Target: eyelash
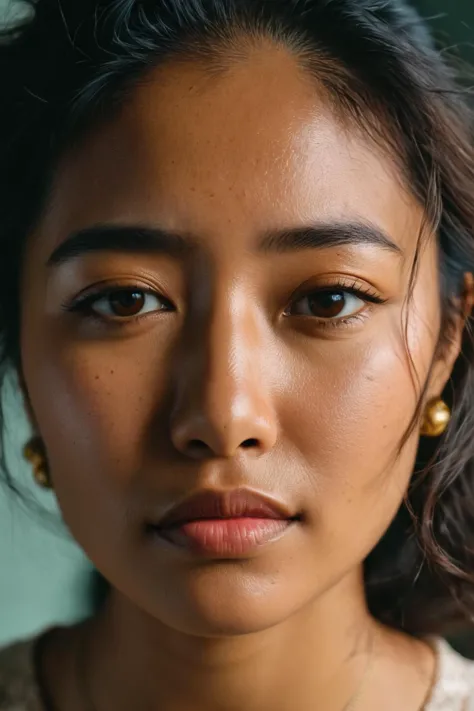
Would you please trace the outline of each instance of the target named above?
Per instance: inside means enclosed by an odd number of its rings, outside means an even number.
[[[63,309],[70,313],[78,313],[88,319],[103,323],[107,321],[115,326],[123,327],[138,321],[151,313],[169,312],[175,310],[171,302],[155,290],[134,286],[112,285],[104,289],[98,289],[83,296],[76,297],[73,301],[63,305]],[[164,308],[145,314],[139,314],[121,318],[119,317],[109,319],[98,313],[92,308],[95,303],[115,293],[130,293],[134,291],[141,294],[154,296],[163,303]],[[304,299],[316,294],[320,295],[326,293],[339,292],[352,295],[368,304],[379,305],[387,302],[374,289],[354,278],[350,283],[340,278],[323,286],[310,288],[293,295],[290,305],[284,312],[285,317],[294,316],[287,311]],[[296,315],[296,317],[317,324],[319,328],[337,328],[351,325],[365,317],[365,310],[361,310],[346,317],[323,318],[309,315]]]

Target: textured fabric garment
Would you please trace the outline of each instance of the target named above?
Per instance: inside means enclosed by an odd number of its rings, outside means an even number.
[[[443,639],[430,640],[436,650],[438,659],[436,680],[429,699],[422,711],[474,711],[474,662],[469,661],[457,654]],[[33,659],[34,641],[20,643],[0,651],[0,711],[47,711],[42,705],[37,685]]]
[[[424,711],[474,711],[474,662],[470,661],[459,655],[442,639],[431,640],[437,652],[437,677],[428,702],[424,707]]]
[[[0,711],[46,711],[42,705],[36,679],[34,664],[34,640],[17,644],[0,651]]]

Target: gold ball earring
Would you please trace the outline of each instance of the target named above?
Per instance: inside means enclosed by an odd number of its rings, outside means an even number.
[[[44,444],[41,438],[37,436],[31,439],[25,446],[23,452],[25,459],[32,465],[34,478],[36,482],[41,488],[48,489],[52,489],[53,487],[50,475],[46,452]]]
[[[421,435],[423,436],[436,438],[442,435],[446,430],[451,418],[451,412],[447,404],[440,398],[435,398],[427,403],[421,429]]]

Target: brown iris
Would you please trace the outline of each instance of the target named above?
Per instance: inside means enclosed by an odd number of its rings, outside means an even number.
[[[130,290],[119,290],[121,291],[112,292],[108,298],[111,310],[115,316],[124,317],[129,317],[138,315],[145,305],[145,295],[143,292]]]
[[[334,318],[340,315],[346,304],[346,294],[342,292],[327,291],[327,292],[322,291],[312,294],[307,297],[307,305],[308,313],[314,316],[322,318]]]

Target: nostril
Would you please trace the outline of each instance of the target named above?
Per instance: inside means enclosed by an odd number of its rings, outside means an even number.
[[[211,453],[218,454],[220,450],[214,448],[201,439],[190,439],[187,444],[186,448],[188,455],[200,458],[204,456],[209,456]],[[240,447],[244,449],[255,449],[259,447],[259,440],[255,438],[249,438],[241,442]]]
[[[208,445],[204,442],[198,439],[194,439],[189,441],[188,445],[188,449],[198,451],[204,451],[210,449]]]
[[[205,441],[198,439],[190,439],[187,443],[184,450],[187,455],[188,456],[194,459],[199,460],[206,458],[212,455],[212,449]]]
[[[244,448],[253,448],[258,447],[258,440],[254,438],[251,438],[246,440],[240,445]]]

